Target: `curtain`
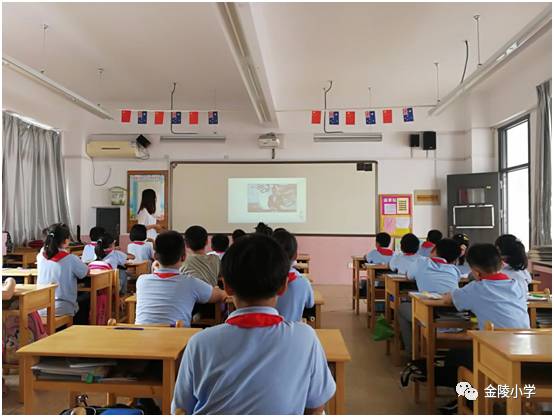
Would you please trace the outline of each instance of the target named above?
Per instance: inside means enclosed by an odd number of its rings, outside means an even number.
[[[538,101],[537,114],[537,144],[535,153],[534,170],[535,187],[536,191],[533,197],[535,201],[532,219],[532,226],[531,247],[552,245],[551,234],[551,146],[552,110],[551,79],[537,86]]]
[[[42,230],[55,222],[62,222],[70,226],[70,218],[64,176],[64,167],[61,150],[61,140],[60,133],[52,130],[46,130],[27,123],[3,111],[2,178],[2,212],[3,230],[9,232],[15,245],[22,245],[30,240],[43,238]]]

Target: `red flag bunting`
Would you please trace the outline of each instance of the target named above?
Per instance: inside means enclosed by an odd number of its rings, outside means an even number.
[[[392,123],[392,109],[386,109],[384,110],[383,111],[383,123]]]
[[[346,117],[345,115],[346,124],[349,125],[354,125],[355,123],[355,112],[353,111],[346,111]]]
[[[193,112],[189,112],[189,124],[193,125],[197,125],[198,124],[199,116],[198,118],[199,114],[197,111],[191,111]]]
[[[312,111],[311,116],[311,123],[314,124],[320,124],[321,122],[321,118],[322,112],[318,110],[314,111]]]
[[[124,123],[129,123],[131,118],[131,110],[121,110],[121,122]]]
[[[162,111],[156,111],[155,114],[155,119],[154,117],[155,124],[163,124],[164,122],[164,112]]]

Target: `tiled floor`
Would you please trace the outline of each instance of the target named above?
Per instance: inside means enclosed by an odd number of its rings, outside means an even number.
[[[425,413],[425,404],[415,404],[412,399],[411,390],[401,388],[399,384],[399,375],[401,368],[394,367],[386,356],[384,342],[374,342],[369,331],[366,327],[365,314],[355,316],[351,309],[350,292],[350,286],[318,286],[326,302],[323,309],[322,326],[326,328],[340,328],[351,354],[353,360],[346,366],[346,405],[348,414],[418,414]],[[8,395],[4,397],[2,406],[3,414],[22,414],[22,404],[17,401],[17,388],[18,378],[14,374],[6,377],[9,389]],[[66,407],[67,395],[60,393],[40,394],[39,403],[41,407],[40,412],[46,414],[57,414]],[[104,395],[91,395],[89,400],[90,404],[103,404]],[[365,313],[365,304],[360,309]]]

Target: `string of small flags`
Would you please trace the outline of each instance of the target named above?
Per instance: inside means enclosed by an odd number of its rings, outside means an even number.
[[[195,125],[199,125],[200,113],[207,113],[207,120],[209,125],[219,125],[219,115],[218,111],[198,112],[200,111],[189,111],[185,112],[179,111],[154,111],[140,110],[136,111],[124,109],[121,112],[121,123],[131,123],[133,114],[134,112],[136,115],[136,124],[148,124],[149,116],[152,112],[153,114],[154,125],[163,125],[166,118],[166,112],[169,116],[172,124],[177,125],[182,124]]]
[[[328,123],[331,125],[337,125],[341,124],[341,118],[340,111],[327,111]],[[362,113],[365,117],[365,125],[376,125],[377,123],[376,111],[372,110],[367,110]],[[412,122],[414,121],[414,116],[413,107],[404,107],[402,110],[402,118],[405,123]],[[389,124],[393,123],[393,109],[382,109],[381,122],[384,124]],[[343,119],[346,125],[356,125],[356,111],[345,111]],[[313,110],[311,113],[311,124],[321,124],[323,112],[322,110]]]

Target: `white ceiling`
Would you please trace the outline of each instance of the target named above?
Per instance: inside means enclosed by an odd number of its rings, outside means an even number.
[[[473,14],[481,14],[481,59],[482,63],[512,36],[550,4],[543,3],[252,3],[252,11],[273,101],[277,109],[317,107],[321,105],[321,89],[329,78],[336,82],[328,105],[340,107],[355,107],[368,105],[367,86],[373,87],[373,105],[395,105],[435,103],[435,75],[433,61],[440,61],[441,94],[445,94],[459,82],[465,57],[464,38],[470,41],[469,74],[476,68],[476,38]],[[206,109],[212,106],[251,110],[250,102],[226,41],[213,4],[207,3],[3,3],[3,52],[37,69],[45,67],[48,76],[89,99],[103,103],[168,103],[171,81],[178,81],[176,104],[179,108],[191,107]],[[42,53],[42,23],[49,24],[46,52]],[[106,68],[100,83],[97,67]]]

